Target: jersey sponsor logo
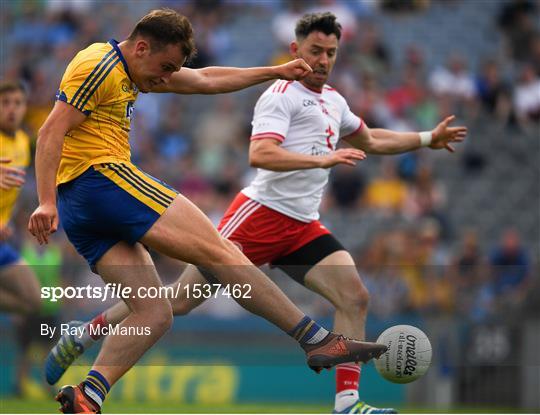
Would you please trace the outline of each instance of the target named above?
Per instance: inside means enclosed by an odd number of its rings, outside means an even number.
[[[303,101],[303,105],[304,107],[313,106],[317,106],[317,104],[314,100],[308,99],[304,99]]]
[[[313,145],[311,149],[311,155],[318,156],[322,156],[327,155],[331,152],[330,149],[324,147],[320,147],[315,145]]]

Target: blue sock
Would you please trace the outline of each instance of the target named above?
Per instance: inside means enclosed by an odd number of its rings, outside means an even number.
[[[106,396],[110,389],[110,386],[108,382],[99,372],[95,370],[91,370],[84,381],[84,392],[94,401],[101,407]]]
[[[308,344],[312,345],[317,344],[326,338],[329,333],[327,330],[320,326],[313,320],[309,316],[304,316],[302,320],[299,322],[295,328],[288,332],[289,335],[297,340],[302,346]]]

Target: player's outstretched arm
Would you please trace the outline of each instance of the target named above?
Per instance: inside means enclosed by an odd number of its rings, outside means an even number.
[[[366,159],[366,155],[363,150],[353,149],[339,149],[327,155],[310,155],[291,152],[282,148],[279,141],[271,138],[265,138],[252,141],[249,150],[249,161],[251,166],[268,170],[277,171],[290,171],[317,168],[329,168],[339,164],[355,166],[357,161]]]
[[[155,86],[151,92],[170,92],[182,94],[215,94],[231,92],[239,90],[273,79],[298,80],[303,78],[313,71],[303,59],[296,59],[283,65],[267,67],[242,68],[226,67],[209,67],[197,69],[183,68],[180,71],[173,73],[168,82]]]
[[[451,143],[461,142],[465,139],[467,132],[467,127],[462,126],[454,127],[448,126],[455,118],[454,114],[446,118],[435,127],[432,131],[422,132],[399,132],[383,129],[369,129],[365,124],[358,133],[344,138],[351,145],[372,154],[393,154],[402,153],[418,149],[422,147],[429,147],[432,149],[446,149],[451,152],[455,151]]]
[[[58,100],[38,134],[35,161],[36,176],[39,205],[29,219],[28,230],[35,236],[40,244],[48,243],[48,236],[57,230],[58,218],[56,204],[56,177],[60,161],[64,138],[67,133],[83,122],[87,117],[73,106]]]

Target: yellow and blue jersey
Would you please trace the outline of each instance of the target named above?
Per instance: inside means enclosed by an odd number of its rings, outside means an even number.
[[[10,159],[11,162],[4,165],[24,169],[28,167],[30,163],[30,140],[26,133],[19,129],[14,136],[10,136],[0,131],[0,158]],[[6,227],[11,218],[14,207],[21,188],[16,187],[6,190],[0,189],[0,228]]]
[[[111,40],[107,43],[96,43],[79,52],[69,64],[63,76],[56,98],[71,105],[88,116],[84,122],[65,136],[61,160],[57,177],[57,184],[69,182],[79,176],[91,166],[103,163],[112,163],[129,162],[130,156],[129,134],[131,118],[138,90],[130,78],[128,68],[116,41]]]
[[[130,78],[128,66],[116,41],[112,40],[107,43],[96,43],[78,53],[66,69],[56,99],[68,103],[88,116],[78,127],[68,133],[65,138],[57,179],[58,191],[58,207],[61,223],[69,239],[93,269],[104,254],[121,240],[134,245],[152,226],[176,198],[177,192],[166,184],[142,171],[130,162],[129,132],[131,119],[138,90]]]

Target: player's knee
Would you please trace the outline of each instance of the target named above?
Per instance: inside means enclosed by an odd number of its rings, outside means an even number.
[[[213,247],[211,251],[207,253],[208,262],[207,266],[211,269],[217,265],[246,265],[249,263],[247,259],[244,258],[238,248],[230,241],[222,237],[219,242]]]
[[[163,335],[171,326],[173,322],[173,316],[171,304],[168,300],[164,299],[165,300],[157,302],[153,308],[151,313],[149,313],[150,320],[149,323],[152,333],[158,336]]]
[[[350,312],[360,313],[362,314],[366,313],[369,305],[369,292],[358,276],[354,276],[354,278],[350,277],[350,281],[340,287],[338,296],[339,300],[339,304],[336,304],[336,307],[345,309]]]

